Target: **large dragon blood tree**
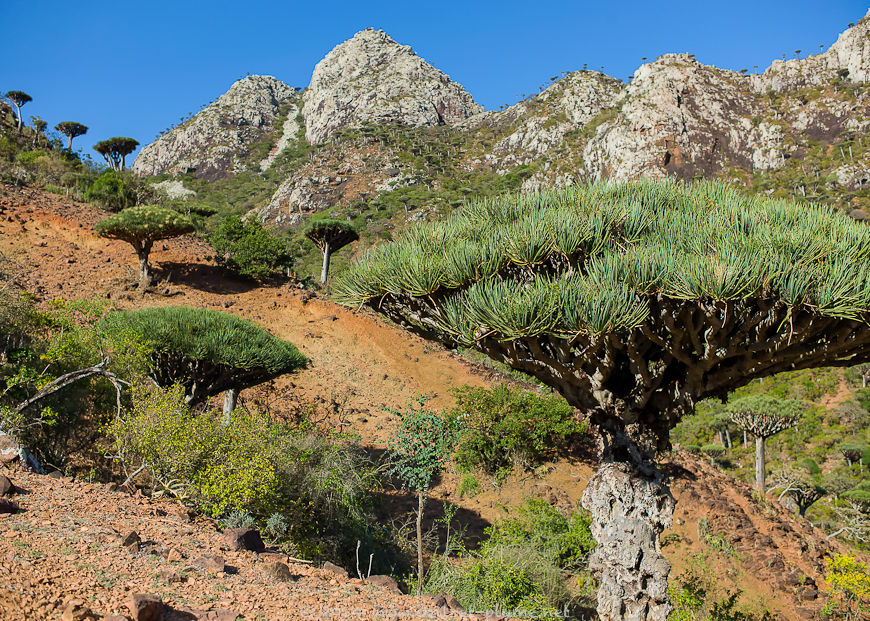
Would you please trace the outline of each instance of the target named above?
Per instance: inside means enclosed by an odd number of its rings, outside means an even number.
[[[644,181],[618,185],[596,185],[470,202],[443,220],[410,229],[394,242],[373,248],[336,283],[342,303],[365,304],[424,337],[470,347],[532,375],[561,392],[572,405],[589,413],[600,434],[602,464],[582,496],[583,505],[593,514],[593,535],[599,544],[589,564],[601,576],[597,610],[602,619],[665,619],[671,607],[666,592],[669,564],[661,553],[657,537],[672,520],[674,501],[654,461],[656,453],[669,448],[669,430],[702,399],[722,396],[754,379],[783,371],[827,365],[848,366],[870,359],[870,329],[866,322],[870,305],[870,230],[833,210],[747,196],[716,183],[678,184]]]

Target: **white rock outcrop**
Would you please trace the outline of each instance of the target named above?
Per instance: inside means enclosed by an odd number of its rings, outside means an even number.
[[[409,46],[401,45],[380,30],[367,29],[337,46],[315,66],[310,85],[304,94],[303,114],[306,127],[306,137],[310,144],[321,143],[337,130],[366,121],[417,126],[451,124],[483,111],[470,94],[446,75],[416,55]]]
[[[193,168],[198,176],[209,178],[224,177],[240,170],[243,158],[253,142],[272,130],[281,106],[295,95],[295,90],[272,76],[251,75],[235,82],[225,94],[190,119],[143,148],[133,164],[133,170],[140,175],[185,172]]]
[[[823,53],[809,56],[803,59],[775,60],[763,74],[752,77],[752,86],[757,92],[764,93],[770,91],[780,92],[799,88],[823,85],[837,78],[850,82],[865,83],[870,81],[870,9],[867,14],[856,24],[839,35],[838,40]]]

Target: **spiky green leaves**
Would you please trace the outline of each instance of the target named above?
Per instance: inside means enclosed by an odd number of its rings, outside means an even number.
[[[251,322],[227,313],[205,309],[186,307],[159,307],[114,313],[105,321],[108,328],[124,328],[138,335],[156,352],[179,352],[191,360],[206,361],[239,369],[250,369],[261,368],[270,373],[289,372],[305,366],[308,360],[293,345],[274,336]]]
[[[337,281],[336,289],[341,302],[362,304],[385,295],[450,299],[451,314],[466,323],[454,326],[456,333],[468,333],[468,322],[478,322],[472,333],[499,332],[503,338],[517,338],[545,331],[559,333],[626,331],[641,324],[648,315],[651,295],[681,300],[729,301],[761,297],[779,299],[829,317],[858,319],[870,311],[870,230],[831,210],[750,197],[717,183],[679,184],[642,181],[620,185],[595,185],[473,202],[453,213],[447,220],[414,227],[393,243],[376,247]],[[528,313],[519,312],[517,304],[528,304]],[[448,319],[443,312],[437,320],[443,323]]]
[[[274,336],[250,322],[232,315],[211,310],[185,307],[162,307],[114,313],[104,321],[104,329],[111,331],[124,331],[137,335],[151,348],[154,365],[150,376],[159,385],[167,387],[177,383],[184,386],[187,403],[197,403],[229,389],[240,390],[305,367],[309,361],[293,345]]]
[[[193,232],[194,227],[191,221],[185,216],[175,211],[155,206],[142,205],[126,209],[99,222],[95,226],[95,230],[100,237],[123,240],[137,247],[141,245],[151,245],[155,241],[187,234]]]
[[[58,123],[55,127],[56,130],[68,138],[68,148],[71,148],[72,140],[76,137],[86,134],[89,128],[81,123],[69,121]]]
[[[805,409],[804,403],[796,400],[782,399],[765,395],[750,395],[730,402],[725,409],[733,423],[760,438],[767,438],[796,425]]]

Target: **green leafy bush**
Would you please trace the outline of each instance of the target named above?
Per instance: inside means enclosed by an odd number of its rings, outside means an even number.
[[[432,593],[449,592],[468,609],[503,611],[513,617],[557,618],[561,610],[589,594],[569,591],[566,578],[573,573],[577,578],[576,584],[589,583],[589,576],[585,573],[588,556],[596,545],[589,530],[590,518],[585,512],[564,515],[544,500],[528,499],[514,514],[499,521],[487,530],[489,537],[476,552],[470,554],[462,563],[453,563],[442,557],[433,562],[424,590]]]
[[[289,254],[286,241],[264,229],[260,223],[254,220],[244,220],[238,216],[229,216],[222,221],[209,239],[216,253],[216,262],[241,275],[256,279],[265,278],[282,269],[292,266],[292,256]]]
[[[107,170],[97,178],[85,193],[84,197],[86,201],[92,202],[110,211],[118,211],[137,204],[137,194],[130,186],[124,176],[112,170]]]
[[[587,428],[585,424],[577,420],[573,410],[562,397],[555,394],[542,396],[505,383],[491,389],[466,386],[454,390],[458,405],[446,415],[449,421],[454,421],[461,435],[455,453],[456,464],[462,468],[481,468],[491,475],[505,474],[515,467],[528,467],[552,455],[582,437]]]
[[[276,541],[303,555],[347,562],[353,557],[357,540],[362,541],[361,554],[375,553],[376,569],[387,570],[396,562],[374,520],[368,490],[375,485],[374,469],[359,448],[339,438],[331,441],[273,421],[261,414],[235,410],[227,420],[216,410],[195,414],[185,405],[183,387],[156,388],[150,385],[136,385],[128,411],[108,425],[118,456],[129,470],[144,466],[156,489],[170,493],[210,515],[232,521],[247,514]]]

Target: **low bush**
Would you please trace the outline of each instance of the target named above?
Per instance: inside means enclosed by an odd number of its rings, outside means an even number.
[[[768,610],[746,610],[741,604],[741,591],[723,592],[718,589],[704,560],[698,557],[689,560],[693,563],[687,571],[669,582],[668,591],[673,608],[668,617],[668,621],[774,621],[772,616]]]
[[[292,266],[292,257],[288,250],[286,241],[265,229],[260,223],[254,220],[244,220],[238,216],[230,216],[222,220],[210,238],[210,242],[215,250],[217,262],[242,276],[257,279],[263,279],[281,270]]]
[[[556,454],[559,450],[582,438],[587,429],[586,424],[578,420],[573,410],[563,398],[555,394],[542,396],[505,383],[491,389],[466,386],[454,390],[458,405],[447,413],[448,420],[455,423],[461,435],[454,456],[457,465],[462,469],[480,468],[492,475],[503,476],[516,467],[526,468]]]
[[[246,514],[276,542],[301,555],[348,563],[353,558],[357,540],[362,541],[360,554],[375,553],[375,571],[391,571],[398,562],[392,551],[387,549],[371,515],[370,488],[375,484],[373,467],[359,448],[342,439],[330,441],[270,420],[266,415],[235,410],[226,423],[218,411],[192,412],[184,403],[184,389],[178,386],[163,389],[142,385],[134,387],[131,407],[108,427],[118,455],[128,470],[141,467],[151,476],[155,490],[170,493],[211,516],[233,521]]]
[[[116,212],[137,204],[137,194],[123,175],[108,169],[97,178],[84,194],[85,200],[92,202],[110,211]]]
[[[590,517],[583,512],[565,516],[546,501],[529,499],[514,514],[499,521],[487,530],[489,537],[476,552],[468,554],[459,564],[440,556],[431,566],[425,584],[425,591],[433,593],[442,591],[452,594],[467,610],[495,610],[513,617],[558,618],[565,609],[581,603],[588,604],[592,593],[590,589],[568,589],[568,576],[575,575],[577,585],[593,586],[586,570],[587,558],[596,545],[589,530]]]

